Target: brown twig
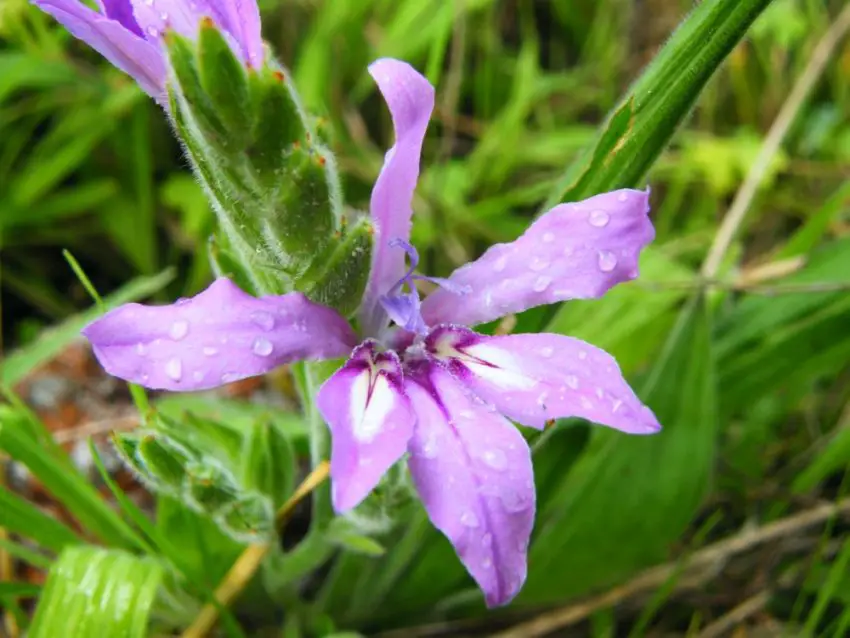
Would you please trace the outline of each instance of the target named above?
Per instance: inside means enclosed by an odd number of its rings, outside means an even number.
[[[190,627],[181,634],[182,638],[202,638],[212,629],[218,619],[220,607],[227,606],[240,594],[256,572],[273,544],[269,542],[248,546],[233,565],[217,588],[214,595],[217,605],[212,603],[205,605]],[[322,462],[307,477],[278,511],[276,521],[278,529],[282,529],[298,504],[329,476],[329,466],[328,462]]]
[[[752,530],[748,530],[730,538],[706,547],[681,560],[654,567],[642,573],[632,580],[601,594],[572,605],[544,613],[533,619],[496,634],[491,638],[535,638],[580,622],[599,610],[614,606],[635,595],[656,589],[681,570],[686,585],[692,587],[699,585],[716,573],[718,566],[723,564],[731,557],[762,544],[791,535],[804,529],[822,523],[833,516],[850,514],[850,497],[835,503],[824,504]]]
[[[771,591],[762,591],[749,598],[715,621],[706,627],[699,633],[697,638],[719,638],[725,635],[734,627],[764,609],[770,599]]]

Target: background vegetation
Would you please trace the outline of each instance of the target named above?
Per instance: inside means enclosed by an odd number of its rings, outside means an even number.
[[[479,598],[447,544],[414,514],[387,534],[337,538],[343,554],[329,567],[292,588],[265,583],[265,590],[236,601],[221,630],[233,635],[273,627],[323,634],[352,629],[370,633],[405,627],[398,636],[446,634],[496,630],[531,617],[537,622],[503,635],[728,635],[738,626],[797,635],[846,635],[850,622],[848,462],[850,443],[850,45],[816,49],[847,3],[823,0],[774,0],[704,89],[692,114],[648,174],[658,238],[644,256],[640,279],[598,300],[518,317],[517,330],[552,329],[587,339],[613,353],[667,428],[657,438],[631,439],[576,423],[562,423],[534,442],[540,503],[528,583],[516,605],[501,614],[483,616]],[[28,486],[0,487],[0,595],[10,636],[30,623],[33,596],[43,596],[30,635],[48,635],[76,619],[129,636],[186,624],[242,549],[207,520],[161,498],[154,524],[128,501],[118,514],[50,439],[31,386],[36,375],[74,344],[79,327],[97,311],[61,251],[71,251],[108,303],[144,297],[168,300],[198,292],[210,279],[205,245],[214,221],[161,111],[124,76],[23,0],[0,3],[0,239],[4,362],[0,376],[8,402],[0,407],[0,448],[51,494],[38,510]],[[326,118],[343,174],[348,203],[364,207],[392,131],[365,67],[381,54],[408,59],[438,86],[438,106],[425,148],[413,235],[428,273],[444,275],[494,242],[515,238],[543,204],[566,193],[564,170],[594,140],[598,126],[692,6],[681,0],[553,0],[545,2],[291,1],[262,2],[265,35],[292,73],[306,105]],[[235,430],[269,418],[304,452],[304,430],[290,404],[272,401],[260,410],[253,389],[250,402],[216,399],[214,416]],[[195,591],[174,585],[169,563],[177,555],[188,565]],[[211,416],[202,402],[169,398],[176,419],[189,409]],[[735,209],[746,214],[728,246],[722,220]],[[790,97],[801,76],[815,83],[807,101]],[[94,390],[102,402],[128,402],[123,389]],[[295,538],[310,514],[299,510],[291,526]],[[740,188],[755,165],[754,191]],[[272,382],[286,397],[286,375]],[[824,68],[809,65],[822,54]]]

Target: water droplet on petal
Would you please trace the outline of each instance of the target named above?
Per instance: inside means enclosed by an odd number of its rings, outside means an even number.
[[[460,518],[461,524],[469,528],[477,528],[479,525],[479,520],[477,516],[474,512],[468,510],[463,513]]]
[[[165,369],[166,375],[170,378],[175,381],[180,381],[182,377],[182,362],[176,358],[171,358],[166,364]]]
[[[147,349],[144,343],[138,343],[135,348],[136,355],[143,356],[147,353]]]
[[[580,401],[582,408],[586,410],[590,410],[594,407],[592,403],[587,397],[583,396],[580,399]]]
[[[535,281],[533,285],[533,290],[538,293],[546,290],[549,286],[551,284],[552,278],[547,276],[539,276]]]
[[[616,267],[618,262],[616,257],[611,251],[600,251],[598,255],[598,267],[603,272],[612,272]]]
[[[573,390],[577,390],[579,386],[579,382],[578,378],[574,375],[567,375],[565,378],[565,382],[568,387]]]
[[[554,241],[555,237],[554,233],[550,232],[546,232],[542,237],[542,241],[545,243],[550,243]]]
[[[201,371],[197,371],[193,373],[193,380],[197,383],[201,382],[204,378],[205,376],[205,372]]]
[[[153,26],[148,26],[146,30],[147,34],[151,37],[156,38],[159,34],[159,32],[157,28]]]
[[[468,410],[464,410],[459,412],[459,415],[461,418],[470,419],[474,418],[475,415],[473,411]]]
[[[268,339],[262,338],[257,338],[254,342],[252,348],[252,352],[257,355],[265,357],[270,355],[273,351],[273,345]]]
[[[492,539],[492,534],[488,533],[487,533],[482,537],[481,542],[482,546],[486,548],[491,546],[493,538]]]
[[[539,354],[545,358],[549,358],[552,357],[554,353],[554,349],[551,347],[542,347]]]
[[[504,508],[511,513],[516,513],[524,511],[530,507],[530,502],[524,494],[514,489],[508,488],[499,493],[499,497]]]
[[[578,354],[579,359],[581,360],[585,360],[587,357],[588,356],[586,351],[582,350],[580,350]]]
[[[438,447],[436,437],[432,434],[427,440],[424,444],[422,448],[422,455],[427,459],[434,459],[437,455]]]
[[[358,465],[361,467],[367,467],[373,463],[373,459],[368,457],[361,457],[358,461]]]
[[[602,210],[595,210],[590,213],[588,219],[589,223],[593,226],[599,228],[606,227],[610,220],[610,217],[608,213]]]
[[[485,451],[482,455],[482,459],[486,465],[493,469],[500,471],[506,469],[508,462],[506,455],[501,449],[492,449]]]
[[[615,399],[612,404],[611,411],[612,413],[616,413],[622,405],[624,401],[617,399]]]
[[[495,272],[502,272],[505,268],[507,264],[507,257],[502,255],[495,263],[493,267]]]
[[[178,320],[173,323],[169,331],[169,335],[172,339],[177,341],[182,339],[188,334],[189,330],[189,323],[183,320]]]
[[[218,354],[218,350],[216,348],[212,347],[204,347],[202,351],[205,356],[214,356]]]
[[[482,567],[486,569],[488,569],[492,568],[492,561],[489,557],[482,562]]]
[[[535,272],[539,272],[545,270],[549,265],[549,261],[545,259],[539,257],[535,257],[529,265],[530,269]]]
[[[604,399],[604,391],[601,387],[597,387],[595,391],[596,396],[600,399]]]
[[[574,251],[573,247],[569,246],[565,246],[562,252],[562,253],[564,257],[570,257],[573,255]]]
[[[221,383],[225,384],[233,382],[238,380],[243,377],[237,373],[230,372],[226,372],[221,375]]]
[[[250,314],[250,318],[253,323],[266,331],[269,331],[273,329],[275,324],[274,318],[270,313],[263,311],[255,311]]]
[[[623,202],[627,201],[628,199],[628,194],[625,192],[621,192],[618,196],[618,201]]]

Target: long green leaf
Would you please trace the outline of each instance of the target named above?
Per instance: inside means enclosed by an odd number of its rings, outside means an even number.
[[[60,636],[102,636],[112,638],[144,638],[147,634],[150,611],[163,575],[162,566],[149,559],[141,559],[121,551],[86,547],[74,547],[64,551],[50,572],[29,633],[29,638],[56,638]]]
[[[682,24],[640,78],[612,112],[592,146],[566,170],[542,208],[546,210],[562,201],[574,201],[614,188],[636,186],[666,146],[679,125],[685,120],[699,94],[727,56],[744,36],[750,25],[769,4],[771,0],[703,0]]]
[[[60,522],[44,513],[31,503],[4,488],[0,488],[0,526],[11,532],[28,538],[34,541],[44,548],[58,552],[68,546],[82,542],[73,531]]]
[[[80,330],[88,323],[96,318],[100,313],[99,308],[93,308],[68,319],[58,326],[45,332],[34,342],[6,356],[0,367],[0,385],[13,386],[27,375],[32,369],[56,355],[68,344],[79,337]],[[174,277],[174,270],[168,269],[154,276],[136,278],[114,293],[105,298],[105,305],[107,309],[148,296],[164,288]]]

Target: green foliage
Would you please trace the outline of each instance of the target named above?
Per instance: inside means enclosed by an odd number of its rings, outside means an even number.
[[[719,223],[779,108],[819,38],[844,3],[798,0],[704,0],[661,47],[692,2],[555,1],[548,3],[359,2],[263,3],[264,33],[288,68],[273,66],[247,75],[216,31],[205,26],[196,45],[173,37],[171,54],[181,78],[177,124],[195,131],[185,150],[197,172],[193,179],[163,112],[128,81],[23,0],[0,4],[0,149],[0,226],[4,335],[15,347],[0,362],[2,386],[13,387],[57,353],[95,316],[58,255],[60,247],[71,249],[100,288],[115,291],[106,306],[149,297],[162,301],[193,293],[208,283],[211,268],[254,294],[297,289],[350,313],[369,259],[370,227],[360,216],[392,136],[388,117],[364,68],[377,56],[392,55],[411,61],[437,85],[439,107],[425,144],[413,234],[426,274],[445,275],[495,242],[514,239],[542,207],[619,186],[651,184],[657,239],[641,258],[641,278],[598,299],[518,316],[516,331],[544,329],[583,338],[610,351],[664,425],[661,435],[640,439],[568,421],[532,440],[539,505],[528,582],[517,606],[557,603],[623,582],[638,570],[752,524],[765,523],[801,504],[843,497],[850,454],[847,414],[850,326],[847,164],[850,160],[850,94],[845,80],[846,50],[834,61],[784,141],[717,282],[700,282],[697,272]],[[0,448],[31,471],[81,526],[73,530],[6,488],[0,488],[1,551],[50,573],[28,635],[147,635],[185,629],[249,542],[272,539],[273,513],[291,493],[305,466],[327,457],[327,432],[310,404],[305,414],[203,395],[153,397],[147,428],[116,437],[117,447],[157,497],[154,513],[132,503],[97,460],[117,511],[76,471],[37,419],[15,399],[0,408]],[[297,516],[233,608],[248,632],[285,628],[285,635],[336,635],[481,613],[480,597],[445,541],[430,525],[397,470],[363,506],[347,518],[332,518],[326,487]],[[828,525],[810,565],[791,557],[773,570],[801,587],[792,609],[774,595],[770,611],[811,634],[844,635],[850,626],[847,543]],[[642,634],[658,619],[663,631],[703,627],[706,610],[666,603],[677,587],[674,578],[657,591],[637,622],[626,606],[597,615],[589,632]],[[301,389],[312,393],[333,367],[294,370]],[[14,610],[16,598],[39,593],[15,579],[0,590],[0,600]],[[708,539],[693,531],[721,503]],[[239,636],[238,622],[226,616],[220,632]],[[154,274],[176,264],[181,276]],[[93,538],[112,549],[80,546]],[[312,214],[308,228],[294,210]],[[659,50],[642,74],[638,66]]]
[[[37,638],[50,638],[62,635],[100,635],[112,637],[142,638],[148,635],[147,628],[150,614],[163,574],[161,566],[149,559],[140,559],[118,550],[108,550],[86,547],[76,547],[65,550],[51,569],[28,635]]]

